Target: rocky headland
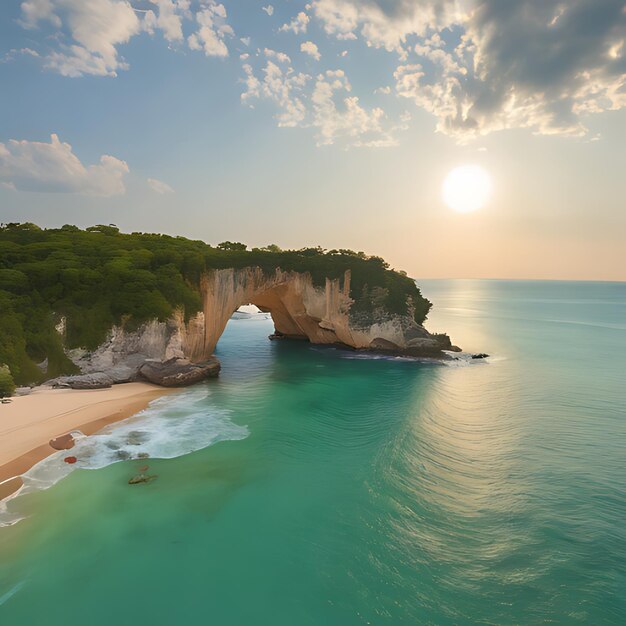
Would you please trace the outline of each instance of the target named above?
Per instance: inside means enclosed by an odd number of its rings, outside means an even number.
[[[0,268],[0,320],[7,331],[0,348],[0,364],[5,362],[18,385],[41,384],[78,389],[97,389],[133,381],[145,381],[168,387],[182,386],[217,376],[221,365],[212,354],[228,321],[241,305],[253,304],[273,317],[275,338],[306,340],[311,343],[421,358],[450,359],[449,352],[458,351],[446,334],[431,334],[422,326],[431,305],[410,277],[389,267],[383,259],[348,250],[324,250],[317,248],[282,251],[276,246],[247,250],[244,244],[225,242],[216,247],[178,237],[140,233],[122,234],[113,226],[96,226],[83,231],[73,226],[46,230],[31,224],[10,224],[0,228],[0,250],[4,250],[5,267]]]

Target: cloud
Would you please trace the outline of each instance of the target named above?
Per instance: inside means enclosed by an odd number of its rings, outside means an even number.
[[[292,32],[295,34],[306,33],[308,24],[310,20],[309,16],[304,12],[299,12],[295,18],[289,23],[284,24],[280,27],[279,31],[284,32]]]
[[[581,135],[585,133],[584,117],[589,114],[626,107],[626,53],[625,49],[626,17],[623,0],[570,0],[566,3],[542,0],[467,0],[463,3],[446,0],[398,0],[392,3],[387,0],[313,0],[312,13],[327,33],[340,39],[352,36],[362,38],[369,46],[397,53],[401,62],[395,73],[397,93],[436,116],[438,130],[462,141],[503,129],[528,128],[543,134]]]
[[[24,47],[26,48],[16,49],[14,48],[10,50],[1,57],[0,58],[0,63],[7,63],[12,61],[16,59],[21,56],[28,56],[36,58],[39,58],[39,53],[34,50],[30,48]]]
[[[166,183],[157,179],[149,178],[148,177],[147,182],[150,188],[157,193],[162,195],[166,194],[175,193],[172,187]]]
[[[355,39],[358,32],[366,41],[369,46],[400,52],[409,35],[424,35],[429,29],[446,27],[456,20],[458,12],[456,5],[452,0],[396,0],[392,3],[388,0],[313,0],[312,5],[312,12],[321,23],[326,33],[334,36],[341,40]]]
[[[186,40],[191,49],[204,51],[207,56],[223,57],[228,55],[225,38],[234,34],[232,29],[226,22],[226,10],[223,5],[211,0],[145,0],[141,5],[149,8],[135,8],[125,0],[27,0],[21,3],[21,25],[30,30],[47,25],[55,30],[54,36],[45,40],[55,42],[46,54],[42,54],[44,67],[68,77],[77,77],[85,75],[116,76],[118,71],[127,70],[129,66],[119,53],[119,47],[141,33],[154,34],[159,31],[169,43],[184,44],[183,26],[185,22],[195,23],[196,30]]]
[[[243,65],[245,90],[241,97],[243,102],[251,106],[258,100],[270,101],[279,109],[276,118],[279,127],[297,127],[314,129],[317,145],[324,146],[340,142],[347,146],[387,147],[396,144],[395,132],[405,127],[404,123],[396,125],[390,124],[384,111],[380,108],[369,109],[361,105],[359,98],[350,94],[352,88],[343,70],[329,70],[320,74],[314,79],[309,75],[295,71],[288,56],[265,48],[263,52],[265,64],[259,72],[249,62]]]
[[[227,14],[224,5],[209,0],[204,9],[196,13],[196,20],[199,25],[198,31],[189,36],[188,41],[189,47],[194,50],[203,49],[206,56],[211,56],[224,57],[228,56],[228,49],[224,40],[226,36],[234,36],[234,32],[230,26],[226,22]]]
[[[274,12],[274,8],[270,3],[270,5],[263,7],[262,8],[263,11],[267,13],[268,16],[272,16]]]
[[[321,57],[319,50],[316,44],[310,41],[306,41],[301,44],[300,48],[301,52],[308,54],[316,60],[319,61]]]
[[[56,134],[52,134],[50,143],[12,140],[0,144],[0,181],[22,191],[74,193],[87,195],[108,197],[125,193],[124,179],[129,170],[128,165],[123,161],[108,155],[101,156],[99,164],[86,166],[77,158],[69,144],[61,142]]]
[[[92,74],[104,76],[115,76],[118,70],[127,68],[126,64],[118,55],[117,46],[127,42],[135,35],[141,32],[141,23],[135,12],[128,3],[116,0],[95,0],[88,2],[81,0],[29,0],[21,4],[23,25],[28,28],[35,28],[46,21],[59,30],[64,25],[69,31],[74,43],[69,45],[61,44],[60,48],[44,58],[45,67],[57,71],[63,75],[73,77],[85,74]]]
[[[262,70],[262,78],[258,78],[252,66],[248,63],[244,64],[246,90],[241,97],[243,102],[251,105],[254,100],[263,99],[273,102],[279,109],[276,119],[279,127],[295,127],[304,122],[306,115],[306,107],[303,100],[303,89],[311,77],[303,73],[297,73],[290,66],[290,59],[286,54],[269,49],[265,49],[263,53],[266,60],[265,66]]]
[[[183,37],[183,31],[182,27],[183,19],[183,15],[188,13],[188,2],[184,3],[178,2],[174,0],[150,0],[153,5],[156,5],[157,11],[147,10],[143,20],[143,27],[147,32],[152,33],[157,29],[161,30],[166,40],[172,42],[182,41]]]
[[[389,147],[397,143],[391,132],[385,131],[383,124],[385,117],[384,110],[378,107],[368,110],[361,106],[357,96],[349,96],[336,98],[336,94],[350,92],[351,86],[343,70],[330,70],[318,76],[312,96],[313,112],[313,125],[317,130],[317,140],[318,146],[334,144],[338,139],[347,139],[350,144],[358,147],[362,146],[371,147]]]

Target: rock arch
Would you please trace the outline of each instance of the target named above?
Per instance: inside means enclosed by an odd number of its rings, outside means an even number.
[[[242,305],[251,303],[272,315],[276,332],[289,337],[306,339],[315,344],[341,344],[358,349],[368,349],[425,352],[439,351],[445,347],[440,338],[432,336],[422,327],[417,325],[410,315],[396,315],[374,316],[357,324],[348,313],[353,302],[350,296],[350,272],[346,271],[342,278],[326,279],[324,287],[315,286],[309,274],[277,270],[269,276],[259,268],[215,270],[202,277],[201,284],[203,311],[187,324],[182,343],[183,353],[193,361],[200,361],[211,355],[232,314]]]

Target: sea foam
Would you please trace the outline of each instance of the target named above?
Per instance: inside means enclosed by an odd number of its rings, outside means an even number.
[[[8,502],[20,496],[51,487],[76,469],[99,469],[120,461],[143,458],[155,458],[166,459],[178,457],[226,440],[241,440],[249,434],[247,427],[235,424],[230,418],[230,412],[211,405],[207,388],[200,386],[154,400],[146,409],[132,417],[109,426],[93,436],[85,436],[79,431],[73,432],[77,444],[69,451],[59,451],[38,463],[22,476],[23,486],[14,496],[0,503],[0,526],[11,525],[22,519]],[[71,455],[77,458],[77,462],[73,464],[64,463],[64,458]]]

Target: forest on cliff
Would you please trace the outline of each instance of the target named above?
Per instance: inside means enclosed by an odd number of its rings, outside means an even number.
[[[351,312],[366,312],[381,306],[390,313],[405,314],[411,304],[416,322],[423,323],[432,304],[421,295],[414,281],[403,273],[391,269],[382,258],[348,250],[324,250],[320,247],[284,251],[275,245],[248,250],[243,243],[224,242],[214,247],[201,241],[159,234],[138,233],[122,234],[115,225],[98,225],[83,230],[69,224],[57,229],[43,229],[32,223],[13,223],[0,226],[0,365],[6,364],[17,383],[33,382],[74,371],[75,367],[65,354],[63,346],[96,349],[114,324],[133,328],[150,319],[165,320],[179,307],[188,318],[201,309],[199,284],[202,274],[212,269],[257,267],[272,275],[277,268],[311,274],[314,284],[323,286],[326,278],[337,278],[351,270]],[[42,373],[35,363],[48,359],[47,374]],[[63,317],[66,321],[64,337],[55,329]]]

